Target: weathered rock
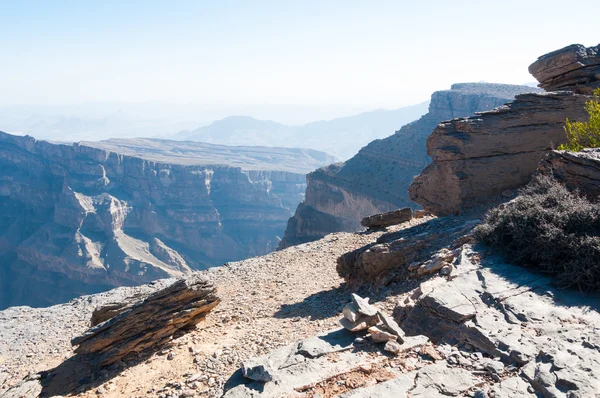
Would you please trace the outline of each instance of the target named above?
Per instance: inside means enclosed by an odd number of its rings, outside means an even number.
[[[368,331],[370,334],[372,341],[376,343],[384,343],[390,341],[396,341],[397,337],[393,334],[386,331],[376,326],[373,326],[368,329]]]
[[[377,214],[363,218],[361,225],[370,229],[386,228],[387,227],[403,223],[412,219],[412,209],[409,207],[400,209],[389,212]]]
[[[600,88],[600,46],[588,47],[578,44],[574,44],[542,56],[529,67],[529,71],[540,82],[539,86],[549,91],[568,90],[583,94],[591,94],[595,88]]]
[[[390,271],[401,272],[415,276],[422,276],[436,272],[449,262],[453,261],[458,252],[451,250],[459,246],[470,236],[464,236],[470,232],[474,224],[473,220],[448,217],[430,220],[426,223],[392,233],[382,235],[375,243],[348,253],[338,258],[337,265],[338,273],[347,280],[356,283],[372,282],[383,276],[389,276]]]
[[[405,336],[404,332],[393,318],[382,311],[379,311],[378,314],[380,320],[381,320],[382,324],[380,327],[394,335],[398,341],[402,343]]]
[[[169,286],[152,294],[141,302],[132,306],[128,309],[114,317],[92,328],[82,335],[73,339],[72,344],[78,346],[75,350],[76,354],[93,354],[93,360],[100,366],[106,366],[116,362],[127,355],[140,352],[151,347],[158,346],[163,343],[177,331],[192,327],[202,320],[220,301],[216,295],[214,286],[200,275],[193,275],[184,279],[178,280]]]
[[[523,268],[507,264],[497,257],[490,255],[484,257],[467,245],[462,250],[454,277],[450,280],[438,279],[423,283],[420,289],[421,295],[416,302],[415,307],[401,325],[408,334],[425,334],[435,343],[468,344],[481,354],[501,358],[504,363],[521,368],[523,375],[529,382],[524,385],[517,381],[504,389],[504,394],[518,387],[522,396],[528,396],[527,387],[533,387],[542,396],[567,396],[571,393],[581,396],[593,396],[599,388],[600,342],[600,315],[597,310],[598,297],[583,296],[576,292],[560,291],[553,288],[551,279]],[[481,366],[492,374],[502,371],[502,366],[495,361],[481,359]],[[502,392],[499,385],[495,390]]]
[[[537,169],[538,162],[553,148],[567,141],[563,128],[566,117],[572,120],[587,120],[584,104],[591,97],[568,92],[554,92],[542,94],[519,94],[513,102],[490,111],[478,113],[471,117],[440,123],[427,140],[427,151],[433,160],[412,183],[409,190],[411,199],[433,213],[439,215],[455,214],[466,208],[473,207],[502,195],[504,191],[516,189],[528,182]]]
[[[256,382],[247,384],[250,380],[240,380],[225,391],[224,397],[243,397],[262,396],[269,397],[292,396],[302,387],[321,381],[338,374],[344,373],[364,363],[365,357],[352,352],[347,349],[353,346],[354,335],[343,329],[337,329],[330,332],[296,343],[277,349],[260,357],[246,361],[243,366],[244,376]],[[306,347],[317,347],[315,339],[321,340],[316,351]],[[327,355],[335,352],[335,361],[331,360]]]
[[[356,332],[369,329],[367,328],[377,325],[379,322],[379,318],[376,316],[367,317],[369,316],[361,316],[354,322],[349,321],[345,318],[340,319],[340,324],[347,330],[351,332]]]
[[[202,146],[202,156],[189,149],[184,157],[158,155],[159,149],[125,155],[121,153],[132,146],[102,143],[104,150],[80,144],[59,145],[24,137],[0,133],[0,287],[0,309],[17,305],[44,306],[67,301],[80,295],[100,292],[115,287],[148,283],[159,278],[178,277],[196,270],[269,252],[277,245],[293,209],[302,200],[305,183],[305,172],[322,163],[317,162],[306,168],[304,161],[310,154],[292,149],[245,148],[232,151],[220,146]],[[209,155],[212,149],[219,151],[224,164],[216,165]],[[280,164],[283,171],[277,171],[274,165],[264,161],[265,157]],[[301,170],[294,171],[299,159]]]
[[[538,167],[540,173],[554,177],[554,179],[563,183],[570,189],[576,189],[583,194],[593,198],[597,197],[600,193],[600,149],[585,149],[580,152],[552,151],[541,161]]]
[[[428,113],[418,120],[404,126],[390,137],[372,142],[361,150],[350,160],[325,167],[307,175],[306,201],[299,205],[294,216],[289,220],[285,235],[279,246],[281,248],[319,239],[329,233],[341,231],[355,231],[361,228],[360,222],[363,218],[374,214],[387,212],[404,207],[415,207],[414,203],[408,198],[407,189],[413,179],[431,160],[426,152],[425,143],[430,133],[441,121],[470,115],[477,111],[488,110],[510,101],[519,93],[542,91],[533,87],[480,83],[453,84],[450,90],[439,91],[432,94]]]

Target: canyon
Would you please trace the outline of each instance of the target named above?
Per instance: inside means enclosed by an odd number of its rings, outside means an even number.
[[[194,271],[269,252],[275,249],[293,208],[302,200],[307,171],[331,161],[333,157],[317,151],[280,148],[251,148],[202,145],[188,147],[186,153],[180,143],[169,146],[166,141],[136,140],[63,145],[0,133],[0,308],[18,305],[42,306],[66,301],[79,295],[99,292],[118,286],[147,283],[160,278],[186,275]],[[157,144],[164,149],[156,151]]]
[[[482,83],[462,83],[452,85],[450,90],[438,91],[432,94],[428,113],[417,120],[404,126],[394,134],[386,138],[374,141],[360,150],[354,157],[343,163],[336,163],[317,170],[308,175],[307,180],[306,198],[297,208],[294,216],[290,219],[283,239],[279,247],[281,248],[318,239],[331,232],[348,231],[355,231],[361,228],[360,222],[363,217],[396,209],[400,207],[418,207],[408,196],[408,188],[412,181],[430,161],[426,148],[427,138],[440,122],[454,118],[468,116],[477,111],[492,109],[512,100],[516,95],[526,92],[541,91],[535,87]]]

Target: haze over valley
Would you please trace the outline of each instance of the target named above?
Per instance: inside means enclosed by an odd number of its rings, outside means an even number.
[[[511,0],[446,2],[277,0],[79,1],[0,1],[0,351],[0,398],[270,398],[599,397],[600,385],[600,52],[597,1]]]

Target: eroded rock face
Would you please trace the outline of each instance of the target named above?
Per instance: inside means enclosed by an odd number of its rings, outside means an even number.
[[[519,95],[512,103],[487,112],[476,113],[473,117],[452,120],[439,125],[427,140],[427,152],[432,158],[432,163],[414,180],[409,189],[411,199],[420,204],[427,210],[439,215],[456,214],[462,210],[485,202],[507,190],[512,190],[527,183],[537,168],[538,162],[552,149],[565,142],[564,123],[567,118],[573,121],[588,121],[588,116],[583,107],[594,89],[599,87],[600,58],[597,47],[586,48],[580,45],[573,45],[543,56],[530,66],[529,70],[540,82],[540,86],[549,90],[571,90]]]
[[[192,271],[272,251],[277,245],[293,208],[301,199],[305,182],[303,173],[269,170],[244,170],[240,167],[167,164],[119,154],[83,145],[57,145],[27,137],[21,137],[0,133],[0,308],[16,305],[42,306],[65,301],[80,295],[107,290],[113,287],[146,283],[161,278],[185,275]]]
[[[534,63],[529,68],[529,72],[540,82],[539,86],[549,91],[567,90],[582,94],[592,94],[593,90],[600,87],[600,45],[592,47],[586,47],[579,44],[575,44],[542,56]]]
[[[518,95],[513,102],[490,111],[477,113],[473,117],[452,120],[440,124],[427,140],[427,149],[432,158],[432,163],[414,180],[409,189],[411,199],[420,204],[427,210],[439,215],[457,214],[463,208],[473,207],[485,202],[507,190],[512,190],[527,183],[537,168],[538,162],[553,148],[566,141],[563,125],[566,118],[573,120],[586,120],[585,103],[591,97],[568,92],[550,92],[552,93]]]
[[[600,149],[585,149],[580,152],[556,151],[550,151],[538,166],[540,173],[552,176],[558,181],[562,182],[571,190],[578,189],[582,194],[593,197],[597,197],[600,193]]]
[[[497,84],[475,83],[454,84],[450,90],[436,92],[432,95],[428,113],[416,121],[404,126],[393,135],[385,139],[373,141],[347,162],[334,164],[317,170],[307,176],[306,198],[288,223],[285,235],[279,247],[282,248],[318,239],[329,233],[343,231],[355,231],[361,228],[360,222],[363,218],[374,214],[387,212],[403,207],[416,207],[408,196],[407,190],[414,177],[429,163],[430,159],[426,152],[425,143],[430,133],[441,121],[470,115],[475,112],[494,108],[512,100],[517,94],[540,90],[529,87]]]

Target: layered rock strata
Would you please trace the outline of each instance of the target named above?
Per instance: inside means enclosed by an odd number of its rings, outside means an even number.
[[[539,172],[553,177],[564,184],[571,190],[577,190],[583,194],[591,197],[595,199],[600,193],[600,149],[586,149],[580,152],[552,151],[542,160],[538,166]]]
[[[385,228],[394,225],[400,224],[404,222],[409,221],[412,219],[413,212],[411,208],[403,208],[390,212],[377,214],[363,218],[361,225],[370,229]]]
[[[518,95],[512,103],[487,112],[476,113],[473,117],[452,120],[440,124],[427,140],[427,150],[433,161],[414,181],[409,188],[411,199],[423,206],[427,210],[439,215],[455,214],[466,208],[473,207],[505,192],[519,187],[528,182],[544,155],[566,141],[564,123],[567,118],[573,121],[586,121],[588,116],[584,108],[585,102],[590,99],[589,93],[597,86],[597,79],[592,77],[598,61],[597,47],[587,49],[577,44],[544,56],[531,66],[530,70],[539,81],[541,86],[550,89],[568,89],[574,91],[558,91]]]
[[[289,220],[285,235],[279,247],[283,248],[293,245],[318,239],[331,232],[344,231],[355,231],[361,228],[361,219],[374,214],[391,211],[403,207],[413,207],[417,206],[408,197],[407,189],[412,180],[430,161],[425,145],[427,137],[441,121],[470,115],[477,111],[487,110],[501,105],[512,100],[517,94],[539,90],[531,87],[481,83],[453,84],[450,90],[439,91],[432,94],[428,113],[416,121],[404,126],[393,135],[385,139],[373,141],[347,162],[334,164],[317,170],[308,175],[305,202],[299,205],[294,216]]]
[[[600,88],[600,45],[592,47],[586,47],[579,44],[575,44],[542,56],[529,67],[529,72],[537,78],[540,83],[539,86],[548,91],[567,90],[582,94],[592,94],[595,89]]]
[[[161,163],[77,144],[61,145],[0,133],[0,308],[15,305],[47,305],[68,300],[79,295],[107,290],[112,287],[145,283],[161,278],[188,274],[192,271],[272,251],[277,245],[292,210],[302,198],[305,179],[303,172],[246,169],[222,165],[186,165]]]
[[[184,279],[166,281],[167,286],[151,293],[142,291],[140,295],[125,298],[122,308],[115,310],[115,305],[107,304],[114,316],[92,328],[72,340],[72,345],[79,345],[74,351],[75,355],[55,369],[27,376],[23,381],[7,391],[3,396],[8,397],[65,395],[78,387],[81,380],[102,372],[107,373],[106,367],[133,355],[150,355],[169,341],[176,332],[189,330],[202,320],[220,301],[216,294],[216,290],[210,282],[198,273]],[[98,307],[94,313],[99,312],[106,314],[105,307]]]
[[[116,362],[127,355],[141,352],[146,349],[159,346],[168,340],[177,331],[191,328],[203,319],[220,301],[216,294],[216,290],[212,284],[198,273],[184,279],[177,280],[169,286],[152,294],[128,308],[123,308],[120,313],[88,330],[84,334],[73,339],[72,344],[77,347],[74,352],[80,355],[93,354],[94,361],[100,366],[106,366]],[[98,318],[97,311],[106,313],[105,308],[101,307],[92,315]],[[111,306],[113,313],[115,307]]]
[[[461,209],[476,206],[508,190],[512,190],[527,183],[536,169],[538,163],[548,151],[566,141],[564,123],[567,117],[573,120],[585,120],[587,115],[583,106],[590,97],[569,92],[552,92],[541,94],[526,94],[518,96],[514,102],[487,112],[478,113],[471,117],[442,123],[434,130],[427,142],[427,149],[433,160],[413,182],[409,190],[412,199],[434,214],[445,215],[458,213]]]

